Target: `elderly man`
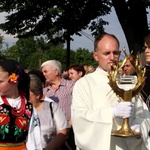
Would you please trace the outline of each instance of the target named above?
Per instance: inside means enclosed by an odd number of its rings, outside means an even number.
[[[74,82],[70,80],[65,80],[67,79],[62,78],[61,73],[61,64],[59,61],[55,60],[49,60],[45,62],[41,65],[41,67],[42,71],[46,79],[46,81],[47,87],[43,88],[43,95],[44,95],[52,99],[59,104],[59,105],[62,109],[62,110],[66,116],[69,124],[71,126],[71,111],[72,95],[72,91],[74,86]],[[69,134],[68,143],[70,147],[74,150],[75,150],[74,137],[72,128],[71,128]],[[64,149],[66,149],[65,147]]]

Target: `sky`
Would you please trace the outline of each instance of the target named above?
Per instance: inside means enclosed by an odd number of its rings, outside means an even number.
[[[123,31],[121,27],[116,14],[113,8],[112,11],[109,15],[108,15],[102,18],[104,19],[104,20],[109,22],[109,25],[104,26],[105,28],[105,32],[110,33],[116,35],[117,39],[118,38],[120,42],[120,50],[124,48],[125,47],[128,54],[129,52],[125,36],[124,35]],[[73,37],[74,41],[71,41],[71,49],[74,50],[78,49],[79,48],[83,48],[87,49],[92,52],[93,50],[93,41],[88,38],[85,36],[84,35],[80,37],[75,35]],[[1,30],[1,35],[4,36],[4,42],[8,43],[8,47],[10,47],[18,40],[12,36],[4,34]],[[5,14],[0,13],[0,22],[4,22],[4,16]],[[89,30],[83,30],[83,32],[88,34],[91,38],[92,37]],[[150,15],[149,13],[148,19],[150,19]]]
[[[120,48],[126,47],[126,48],[128,52],[128,48],[124,34],[121,27],[119,23],[116,15],[114,10],[112,10],[111,14],[110,14],[102,18],[110,23],[108,24],[110,25],[105,26],[105,31],[109,33],[115,34],[118,38],[120,42]],[[84,35],[80,37],[81,36],[78,36],[74,35],[73,37],[74,41],[71,41],[71,49],[74,50],[78,49],[79,48],[84,48],[90,50],[88,51],[93,51],[93,41],[88,38],[85,36]],[[18,40],[12,36],[4,34],[1,30],[1,33],[4,37],[4,42],[8,43],[8,47],[10,47]],[[4,14],[5,16],[4,12],[2,15],[0,12],[0,22],[4,22]],[[89,30],[83,30],[83,32],[88,34],[91,38],[92,36]]]
[[[111,13],[112,14],[106,15],[108,16],[103,17],[104,20],[109,22],[109,25],[104,26],[105,30],[105,32],[113,34],[118,38],[120,43],[120,47],[121,49],[125,47],[127,52],[128,52],[128,48],[127,44],[126,39],[123,32],[122,27],[121,27],[116,14],[114,10],[114,8]],[[80,37],[75,35],[74,37],[73,35],[74,41],[71,42],[71,49],[75,50],[80,47],[83,48],[89,49],[89,51],[93,51],[94,46],[93,45],[93,41],[92,41],[86,37],[84,36]],[[89,34],[90,36],[90,31],[86,30],[84,30],[84,32]]]

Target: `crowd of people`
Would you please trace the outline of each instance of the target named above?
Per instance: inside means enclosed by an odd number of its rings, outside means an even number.
[[[143,89],[144,97],[139,93],[133,97],[131,101],[124,102],[113,90],[109,83],[109,73],[117,60],[119,62],[120,53],[119,48],[119,41],[115,35],[111,34],[101,34],[95,38],[93,56],[99,66],[95,67],[91,65],[77,64],[70,65],[68,69],[63,71],[62,70],[61,62],[57,60],[48,60],[42,63],[41,67],[37,70],[31,70],[26,72],[17,61],[9,59],[0,61],[0,149],[5,150],[136,150],[150,150],[150,139],[149,135],[150,129],[149,97],[150,93],[150,71],[149,67],[150,57],[150,35],[146,36],[144,40],[146,63],[146,79],[145,86]],[[121,136],[113,136],[111,131],[116,131],[122,127],[122,123],[125,118],[129,118],[129,124],[131,128],[135,133],[139,133],[140,136],[131,138],[129,137],[125,138]],[[122,68],[121,68],[119,73],[123,75],[136,75],[136,70],[134,67],[135,57],[131,55]]]

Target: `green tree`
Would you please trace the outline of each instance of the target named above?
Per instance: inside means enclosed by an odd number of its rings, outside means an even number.
[[[89,23],[91,23],[89,27],[93,34],[93,35],[104,32],[103,26],[109,23],[101,19],[101,15],[102,16],[109,14],[112,6],[114,7],[120,23],[125,34],[130,51],[133,50],[135,54],[142,50],[144,36],[149,32],[147,13],[148,13],[146,9],[150,6],[149,0],[103,0],[105,1],[99,0],[80,0],[76,1],[68,0],[54,1],[50,0],[44,1],[26,1],[28,0],[22,1],[17,0],[13,1],[7,0],[0,0],[0,12],[7,12],[9,13],[6,18],[6,22],[0,24],[0,28],[7,33],[14,35],[17,34],[18,37],[22,37],[26,36],[27,37],[31,36],[46,35],[54,42],[59,42],[67,40],[67,47],[68,57],[70,54],[70,45],[71,35],[76,34],[80,35],[80,31],[88,27]]]
[[[0,33],[0,50],[2,49],[3,39],[3,35],[2,37]]]
[[[96,65],[95,61],[94,60],[92,52],[89,52],[89,50],[82,48],[84,49],[80,48],[78,49],[77,49],[74,56],[75,58],[74,63],[78,63],[76,64],[80,63],[81,64]]]
[[[19,39],[16,43],[16,44],[18,47],[19,58],[19,62],[22,64],[24,64],[23,68],[24,66],[24,68],[28,68],[29,64],[30,63],[32,59],[31,55],[32,53],[36,53],[37,51],[37,47],[35,41],[33,37],[28,37],[30,38],[23,39]]]
[[[103,1],[91,0],[73,1],[69,0],[61,1],[54,1],[50,0],[44,1],[38,1],[34,2],[30,1],[24,1],[24,2],[17,0],[13,1],[5,0],[1,0],[0,4],[0,8],[1,12],[8,12],[7,21],[0,24],[0,28],[8,33],[13,35],[17,34],[18,37],[43,35],[47,35],[51,38],[53,42],[60,41],[60,37],[63,41],[65,40],[70,41],[70,35],[77,34],[81,35],[79,33],[82,29],[86,29],[91,20],[95,20],[93,19],[98,18],[100,19],[97,21],[92,21],[90,28],[95,35],[99,32],[104,32],[103,24],[104,26],[108,23],[104,21],[99,17],[105,15],[109,13],[112,6],[114,6],[117,15],[126,37],[130,51],[134,49],[134,53],[136,53],[140,50],[143,44],[143,40],[144,36],[148,33],[148,25],[147,18],[146,13],[147,15],[146,9],[150,4],[148,0],[113,0],[111,5],[111,1],[107,0]],[[67,50],[69,51],[68,47],[70,47],[70,42],[67,45]],[[138,16],[138,18],[134,16]]]
[[[12,59],[19,60],[20,56],[18,49],[18,46],[16,44],[6,50],[5,55],[6,53],[6,58],[8,59]]]
[[[4,41],[3,43],[4,39],[4,38],[0,33],[0,60],[6,59],[5,58],[5,50],[3,49]],[[7,43],[6,44],[5,42],[6,46],[8,46]]]
[[[126,37],[130,52],[133,50],[134,53],[132,54],[137,54],[137,53],[142,51],[142,49],[144,41],[144,37],[149,33],[150,29],[148,26],[149,24],[147,16],[148,13],[146,9],[150,6],[150,1],[148,0],[112,0],[112,4],[114,7],[120,23],[124,32],[125,36]]]
[[[43,62],[47,60],[50,60],[55,59],[61,62],[64,70],[65,67],[66,69],[66,58],[65,60],[66,56],[66,50],[62,48],[64,47],[59,46],[53,46],[49,48],[46,52],[47,53],[43,53],[44,57],[43,55]]]
[[[16,43],[16,44],[6,50],[6,58],[13,59],[17,60],[24,68],[29,69],[38,69],[40,68],[39,61],[41,57],[41,63],[48,60],[54,59],[60,61],[62,65],[62,70],[68,69],[68,67],[66,64],[66,56],[67,52],[65,48],[64,50],[63,44],[53,45],[50,41],[49,43],[45,42],[47,40],[45,40],[41,37],[42,38],[37,38],[35,39],[31,38],[23,39],[19,39]],[[81,64],[96,65],[96,63],[93,58],[92,53],[93,52],[90,52],[86,49],[82,49],[80,48],[75,51],[71,50],[70,53],[71,60],[71,64],[76,64],[80,63]],[[39,49],[43,50],[41,52],[43,53],[39,53]]]
[[[35,41],[33,37],[29,37],[31,38],[27,38],[19,39],[16,43],[16,44],[6,50],[5,51],[6,58],[10,59],[14,59],[18,61],[21,65],[22,63],[24,68],[28,68],[31,64],[30,64],[35,58],[33,59],[32,57],[36,55],[36,61],[37,59],[38,58],[36,53],[38,53],[37,50],[37,46]]]
[[[7,32],[8,33],[13,35],[17,34],[18,37],[24,37],[44,35],[48,35],[48,37],[58,39],[63,36],[66,41],[68,34],[71,35],[76,34],[80,35],[79,31],[83,30],[81,29],[86,29],[91,20],[95,20],[93,21],[96,25],[95,17],[96,18],[99,16],[103,16],[109,13],[110,11],[111,2],[107,0],[106,1],[100,0],[79,0],[75,1],[69,0],[61,0],[55,1],[51,0],[39,1],[41,0],[34,1],[30,1],[26,0],[22,1],[18,0],[13,1],[7,0],[1,0],[0,3],[0,12],[5,12],[9,13],[6,17],[6,22],[0,24],[0,28]],[[99,21],[102,23],[101,26],[107,22],[102,22],[101,18]],[[62,36],[61,35],[60,37],[61,33],[63,33]]]
[[[23,64],[23,67],[27,69],[33,69],[31,68],[38,69],[40,67],[42,59],[43,51],[47,50],[49,45],[50,44],[45,42],[46,40],[42,37],[37,38],[31,37],[29,38],[22,38],[17,41],[15,45],[14,45],[10,48],[6,50],[6,57],[10,59],[14,59],[18,61],[19,61],[20,64]]]
[[[40,1],[42,0],[32,1],[25,0],[23,1],[17,0],[13,1],[7,0],[0,0],[0,12],[5,12],[10,13],[6,17],[6,22],[0,24],[0,28],[8,34],[17,35],[17,37],[26,37],[43,35],[47,35],[53,43],[61,43],[67,41],[67,65],[71,64],[70,63],[70,44],[71,36],[75,34],[80,35],[80,31],[87,28],[89,23],[93,20],[91,24],[95,27],[97,26],[100,31],[104,32],[103,24],[104,25],[108,24],[100,18],[100,19],[96,18],[99,16],[103,16],[109,13],[110,11],[111,2],[108,0],[105,1],[101,0],[79,0],[75,1],[69,0],[61,0],[56,1],[52,0]],[[95,28],[92,28],[92,29],[96,33]]]

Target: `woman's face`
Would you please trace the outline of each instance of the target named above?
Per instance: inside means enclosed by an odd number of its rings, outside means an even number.
[[[31,91],[30,92],[30,100],[29,101],[34,105],[35,102],[36,104],[39,100],[40,95],[37,95]]]
[[[150,46],[148,45],[146,44],[148,43],[144,43],[145,49],[145,54],[146,62],[150,62]]]
[[[8,72],[0,71],[0,95],[7,96],[8,97],[12,96],[12,92],[13,92],[16,87],[17,89],[17,85],[16,85],[9,83],[9,76]]]
[[[75,81],[76,81],[82,77],[82,72],[80,72],[82,71],[78,72],[72,68],[70,69],[69,69],[68,73],[69,71],[69,76],[70,80]]]

